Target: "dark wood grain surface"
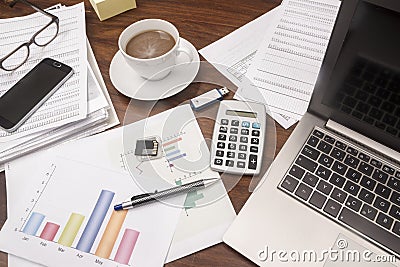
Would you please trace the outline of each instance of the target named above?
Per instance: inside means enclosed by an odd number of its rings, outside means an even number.
[[[122,122],[130,99],[117,91],[111,83],[109,75],[109,68],[111,60],[118,49],[117,44],[118,38],[123,29],[132,23],[145,18],[158,18],[170,21],[178,28],[182,37],[191,42],[197,49],[201,49],[277,6],[282,1],[278,0],[254,0],[250,1],[236,0],[137,0],[137,8],[102,22],[98,18],[89,1],[85,0],[87,34],[100,68],[102,74],[119,118]],[[219,244],[171,263],[166,266],[254,266],[251,262],[224,244]],[[240,210],[250,195],[248,188],[251,179],[243,178],[229,194],[236,212]],[[1,1],[0,6],[0,18],[6,18],[31,13],[29,9],[20,5],[10,8]],[[4,223],[7,217],[6,204],[5,176],[3,171],[0,175],[0,228]],[[289,136],[293,129],[285,130],[277,124],[276,129],[277,140],[276,145],[276,154],[280,149]],[[183,92],[164,101],[168,106],[173,106],[187,99],[187,94]],[[30,0],[34,3],[44,8],[56,4],[58,0]],[[200,85],[191,85],[187,90],[198,93],[208,89]],[[0,267],[7,267],[7,257],[6,253],[0,253]],[[64,0],[61,4],[72,5],[80,2],[82,0]],[[201,122],[206,124],[211,122]]]

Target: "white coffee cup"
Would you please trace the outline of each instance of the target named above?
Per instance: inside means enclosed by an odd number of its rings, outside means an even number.
[[[193,62],[193,52],[187,47],[180,43],[179,33],[174,25],[167,21],[159,19],[144,19],[136,22],[127,27],[121,34],[118,41],[119,49],[128,65],[137,73],[142,77],[149,80],[160,80],[166,77],[171,71],[176,63],[177,56],[181,53],[185,53],[188,57],[189,62]],[[126,47],[128,42],[135,36],[143,32],[150,31],[152,30],[160,30],[168,33],[175,39],[175,45],[169,51],[162,55],[157,57],[146,59],[136,58],[126,53]]]

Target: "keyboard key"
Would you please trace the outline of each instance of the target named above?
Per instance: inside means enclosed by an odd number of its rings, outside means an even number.
[[[342,161],[345,157],[346,153],[342,150],[338,148],[333,148],[332,152],[330,154],[331,156],[339,161]]]
[[[241,129],[241,135],[249,135],[249,130],[247,129]]]
[[[348,145],[346,145],[343,143],[339,141],[336,141],[335,146],[343,150],[345,150],[347,146]]]
[[[252,128],[256,129],[260,129],[260,123],[257,122],[253,122],[252,124]]]
[[[231,123],[232,126],[239,126],[239,121],[237,120],[232,120]]]
[[[332,172],[332,171],[328,169],[323,166],[319,166],[316,172],[317,175],[322,178],[326,180],[328,180]]]
[[[297,186],[299,182],[295,179],[289,175],[287,175],[284,179],[281,185],[281,187],[282,187],[291,192],[293,192]]]
[[[258,130],[252,130],[252,136],[259,137],[260,135],[260,131]]]
[[[296,161],[296,164],[300,166],[313,173],[317,167],[318,164],[315,162],[302,155],[299,155]]]
[[[372,166],[365,162],[361,162],[358,169],[359,171],[368,176],[370,176],[371,175],[374,168]]]
[[[374,192],[379,195],[387,199],[388,199],[389,196],[392,190],[385,186],[381,184],[378,184]]]
[[[312,193],[312,189],[306,185],[302,183],[298,186],[298,187],[295,193],[295,195],[296,195],[303,199],[303,200],[307,200],[311,194]]]
[[[309,146],[307,144],[302,150],[301,152],[302,154],[307,156],[314,160],[315,160],[319,157],[320,153],[320,152]]]
[[[341,206],[340,204],[339,204],[335,201],[331,199],[329,199],[326,204],[324,208],[324,211],[330,215],[334,217],[338,217],[337,216],[340,210]]]
[[[366,162],[369,162],[370,158],[371,157],[363,153],[359,153],[358,158]]]
[[[351,168],[350,167],[346,174],[346,177],[351,180],[357,183],[358,183],[361,178],[362,174],[359,172]]]
[[[342,163],[341,163],[337,161],[335,161],[332,167],[332,170],[342,175],[344,175],[348,167]]]
[[[251,127],[250,126],[250,122],[246,121],[243,121],[242,123],[242,127],[247,128]]]
[[[224,151],[220,150],[217,150],[216,152],[216,156],[221,157],[225,156],[224,155]]]
[[[327,198],[327,197],[323,195],[317,191],[315,191],[312,195],[309,201],[309,203],[316,207],[320,209],[322,208]]]
[[[393,192],[393,193],[390,199],[391,202],[399,206],[400,206],[400,194],[396,192]]]
[[[307,142],[307,144],[313,147],[316,147],[317,143],[318,145],[319,140],[318,138],[314,136],[310,136],[310,137]]]
[[[389,213],[391,216],[400,221],[400,207],[393,205],[392,206]]]
[[[377,223],[382,226],[389,230],[390,230],[393,223],[393,219],[387,215],[380,212],[376,220]]]
[[[373,205],[375,207],[384,212],[387,212],[389,208],[390,204],[389,202],[378,196],[377,196],[375,201]]]
[[[221,142],[218,142],[217,144],[217,148],[224,149],[225,147],[225,143]]]
[[[241,136],[240,138],[240,142],[243,143],[247,143],[248,141],[248,137],[244,136]]]
[[[245,160],[246,158],[246,154],[244,153],[238,153],[238,159]]]
[[[238,141],[237,140],[237,136],[235,135],[230,135],[229,137],[229,141],[234,142]]]
[[[375,196],[376,195],[371,192],[363,188],[362,188],[360,192],[358,198],[367,203],[372,204],[373,201],[375,197]]]
[[[229,121],[226,119],[221,119],[221,125],[228,125]]]
[[[334,185],[340,188],[344,185],[345,181],[345,178],[334,173],[330,179],[329,181]]]
[[[362,203],[361,201],[357,199],[352,196],[351,197],[350,195],[346,201],[345,205],[351,209],[357,212],[360,210]]]
[[[245,162],[239,161],[237,163],[237,167],[240,168],[245,168]]]
[[[332,148],[332,145],[329,144],[323,141],[320,141],[319,145],[317,146],[318,150],[319,150],[327,154],[329,154]]]
[[[346,151],[348,153],[354,156],[357,156],[358,152],[359,151],[351,147],[348,147]]]
[[[377,182],[374,180],[366,176],[363,176],[363,177],[360,183],[362,186],[372,191],[373,191]]]
[[[224,134],[219,134],[218,136],[218,140],[225,141],[226,139],[226,135]]]
[[[247,149],[247,145],[239,145],[239,150],[242,151],[246,151]]]
[[[325,134],[324,140],[329,143],[332,144],[334,144],[335,140],[333,137],[326,135]]]
[[[337,188],[335,188],[332,193],[331,196],[332,198],[341,203],[345,203],[344,202],[346,199],[348,194],[341,190]]]
[[[399,237],[383,229],[374,223],[354,212],[349,209],[343,208],[341,214],[340,212],[339,220],[345,224],[364,234],[372,239],[394,251],[398,253],[400,252],[400,246]]]
[[[396,222],[393,228],[392,232],[398,235],[399,237],[400,235],[400,222]]]
[[[396,178],[400,179],[400,171],[397,171],[395,175]]]
[[[259,152],[258,151],[258,147],[254,146],[251,146],[250,148],[250,152],[255,153]]]
[[[324,134],[320,131],[318,130],[314,130],[313,133],[313,135],[319,138],[323,138]]]
[[[227,133],[227,130],[228,128],[224,126],[221,126],[219,130],[221,133]]]
[[[388,178],[388,174],[383,172],[380,170],[376,169],[373,174],[372,177],[373,178],[377,181],[382,183],[385,184]]]
[[[360,186],[350,181],[347,181],[343,189],[347,192],[355,196],[357,196],[357,195],[360,190]]]
[[[328,168],[330,168],[332,166],[334,159],[324,154],[322,154],[319,159],[318,162]]]
[[[217,165],[222,165],[223,160],[221,159],[216,158],[214,161],[214,164]]]
[[[293,165],[290,170],[289,173],[290,174],[296,178],[301,179],[303,176],[305,172],[305,170],[304,170],[298,166],[297,165]]]
[[[360,161],[360,160],[350,155],[347,155],[344,162],[349,166],[355,169],[356,169]]]
[[[257,165],[257,155],[251,154],[249,156],[249,161],[248,163],[249,169],[256,169]]]
[[[378,211],[374,208],[366,204],[364,204],[361,210],[361,214],[368,218],[369,219],[373,221],[375,219],[377,212]]]
[[[387,185],[391,188],[399,192],[400,192],[400,180],[393,177],[390,177],[388,182]]]
[[[234,167],[234,161],[230,160],[226,160],[225,165],[229,167]]]
[[[238,134],[238,128],[231,128],[230,131],[231,134]]]
[[[229,143],[228,145],[228,149],[233,150],[237,149],[236,148],[236,144],[232,143]]]
[[[311,174],[308,171],[303,179],[303,182],[307,184],[312,187],[315,187],[318,182],[319,179],[315,176]]]
[[[255,144],[258,145],[259,143],[259,138],[251,138],[251,144]]]
[[[382,164],[381,162],[375,159],[371,159],[370,164],[377,168],[381,168]]]
[[[235,158],[235,152],[228,151],[227,154],[227,158]]]
[[[323,193],[327,195],[329,195],[332,190],[333,186],[330,184],[322,180],[320,180],[318,184],[317,189],[318,190]]]
[[[384,165],[382,169],[384,170],[382,171],[384,171],[391,175],[394,175],[395,171],[392,167],[385,165]]]

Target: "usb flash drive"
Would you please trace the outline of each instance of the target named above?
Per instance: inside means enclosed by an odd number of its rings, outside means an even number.
[[[193,110],[197,111],[202,109],[214,103],[223,99],[223,96],[227,95],[230,91],[225,87],[217,89],[214,89],[196,97],[190,100],[190,104]]]

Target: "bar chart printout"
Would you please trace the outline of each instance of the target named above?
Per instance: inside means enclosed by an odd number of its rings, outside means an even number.
[[[23,227],[22,232],[28,235],[37,236],[47,241],[54,241],[61,245],[72,248],[75,241],[78,240],[78,242],[75,249],[82,252],[91,253],[93,246],[107,215],[108,211],[113,210],[112,201],[116,193],[106,190],[102,190],[85,226],[84,224],[85,216],[77,213],[71,213],[64,227],[54,222],[46,221],[46,215],[33,211]],[[118,263],[128,265],[140,233],[140,232],[133,229],[125,228],[122,234],[122,229],[127,213],[126,209],[121,211],[113,211],[108,221],[94,254],[99,257],[112,260]],[[118,246],[114,259],[110,259],[113,249],[116,248],[116,243],[119,235],[123,236]],[[62,231],[58,240],[54,240],[61,227]],[[84,228],[80,237],[77,235],[84,225]],[[37,233],[44,223],[44,226],[40,234]]]

